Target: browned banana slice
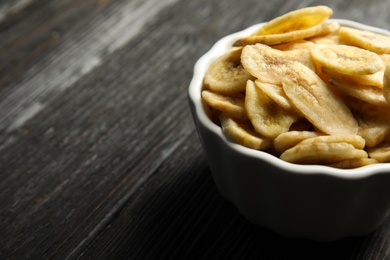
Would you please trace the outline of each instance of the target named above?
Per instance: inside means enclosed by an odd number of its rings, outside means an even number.
[[[244,103],[245,97],[243,94],[237,94],[234,96],[229,96],[217,93],[212,92],[208,90],[202,90],[202,96],[203,100],[210,106],[214,108],[231,116],[242,119],[247,119]]]
[[[346,44],[355,46],[378,53],[390,53],[390,37],[376,33],[352,28],[342,26],[339,31],[339,36],[341,42]]]
[[[366,158],[368,157],[367,153],[363,150],[355,148],[352,144],[346,143],[318,143],[302,144],[300,143],[295,146],[287,150],[279,156],[283,160],[294,163],[307,164],[330,164],[339,162],[344,160],[360,158]]]
[[[377,72],[384,68],[383,60],[375,53],[359,48],[351,46],[344,45],[326,44],[316,44],[311,50],[313,59],[324,67],[325,67],[342,74],[353,75],[372,74]]]
[[[319,76],[305,66],[296,62],[292,66],[288,76],[285,76],[283,80],[283,88],[287,96],[296,108],[316,127],[321,131],[328,134],[356,134],[358,130],[358,126],[357,122],[350,111],[341,98],[331,91],[325,82],[323,82]]]
[[[271,140],[262,136],[253,130],[253,128],[250,124],[239,121],[229,117],[225,113],[221,113],[219,117],[220,118],[221,126],[223,132],[226,137],[233,142],[240,144],[246,147],[258,150],[263,150],[271,148]]]
[[[243,68],[241,64],[240,59],[242,48],[233,48],[224,54],[211,64],[206,73],[204,79],[204,83],[205,87],[213,91],[222,93],[226,93],[230,94],[245,91],[246,85],[246,80],[251,79],[251,75]]]
[[[261,89],[256,87],[253,81],[248,81],[247,85],[245,103],[245,108],[247,112],[247,115],[251,122],[255,130],[262,135],[269,138],[274,138],[280,134],[288,131],[293,122],[297,120],[297,116],[283,109],[263,92],[262,93]]]

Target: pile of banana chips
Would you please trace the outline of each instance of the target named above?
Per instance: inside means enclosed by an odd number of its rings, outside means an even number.
[[[390,162],[390,65],[390,36],[340,25],[337,21],[328,19],[334,12],[327,6],[316,6],[296,10],[276,18],[266,23],[254,33],[236,41],[231,48],[210,65],[204,77],[202,95],[203,101],[209,106],[216,121],[221,127],[223,133],[231,141],[249,148],[268,152],[286,161],[299,164],[317,164],[346,169],[355,168],[377,163]]]

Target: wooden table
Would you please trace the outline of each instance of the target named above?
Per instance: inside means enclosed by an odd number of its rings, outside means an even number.
[[[0,259],[291,259],[382,259],[390,254],[390,219],[375,232],[365,237],[345,239],[331,243],[284,239],[263,228],[255,226],[244,219],[233,206],[224,200],[215,188],[207,162],[204,157],[187,102],[187,89],[192,76],[193,65],[220,37],[301,7],[321,4],[321,1],[292,1],[174,0],[2,0],[0,4],[0,230]],[[334,18],[345,18],[390,30],[389,1],[334,0],[326,2],[334,11]]]

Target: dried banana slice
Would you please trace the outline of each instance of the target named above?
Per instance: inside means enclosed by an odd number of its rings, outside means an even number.
[[[303,140],[302,140],[301,144],[305,144],[324,143],[340,143],[342,142],[352,144],[355,148],[360,149],[364,149],[365,145],[365,139],[358,135],[344,134],[338,134],[334,135],[327,135],[317,136]]]
[[[375,53],[356,47],[346,45],[324,44],[316,44],[311,50],[312,55],[313,59],[324,67],[331,69],[342,74],[352,75],[371,74],[375,73],[379,71],[384,68],[383,60]]]
[[[340,24],[336,21],[332,21],[334,22],[331,22],[323,24],[321,30],[316,37],[329,36],[331,34],[336,33],[340,28]]]
[[[303,8],[293,11],[287,13],[272,20],[267,23],[256,32],[255,31],[254,35],[258,35],[279,34],[294,31],[307,29],[314,26],[322,24],[325,21],[333,14],[333,10],[326,6],[315,6],[311,7]]]
[[[257,35],[253,35],[240,39],[234,43],[234,46],[240,46],[251,45],[259,43],[269,45],[274,45],[293,41],[307,38],[316,36],[321,33],[322,27],[321,25],[317,25],[312,27],[305,29],[277,34]]]
[[[237,94],[234,96],[230,96],[224,95],[217,93],[212,92],[208,90],[202,90],[202,98],[209,106],[214,108],[231,116],[241,119],[247,119],[245,108],[245,96],[242,94]]]
[[[352,144],[346,143],[316,143],[302,144],[300,143],[282,153],[280,157],[283,160],[294,163],[309,164],[330,164],[339,162],[345,160],[361,158],[367,158],[368,154],[364,150],[360,149],[356,149]]]
[[[282,79],[290,69],[292,65],[291,62],[296,61],[301,63],[313,70],[316,70],[315,64],[309,55],[308,51],[302,50],[281,51],[262,44],[257,44],[255,45],[248,45],[243,48],[241,58],[241,62],[244,68],[254,77],[265,83],[269,83],[278,85],[282,84]]]
[[[256,87],[260,88],[262,91],[281,107],[287,111],[294,111],[295,109],[292,105],[285,93],[281,85],[278,85],[267,83],[262,82],[256,79],[255,83]]]
[[[390,104],[390,65],[388,65],[385,70],[384,72],[383,81],[383,86],[382,93],[386,101]]]
[[[383,163],[384,162],[390,162],[390,144],[388,143],[381,143],[374,147],[368,148],[367,147],[367,151],[370,157],[375,159],[379,162]]]
[[[314,61],[311,56],[311,52],[310,49],[306,49],[306,50],[301,49],[299,50],[294,50],[284,51],[283,54],[284,57],[289,60],[298,62],[306,66],[312,70],[312,71],[316,72],[317,68],[317,67]]]
[[[272,48],[274,48],[282,51],[297,50],[306,50],[310,51],[311,48],[314,43],[310,41],[306,40],[297,40],[295,41],[289,42],[272,46]]]
[[[339,73],[327,68],[323,67],[322,68],[322,72],[328,75],[332,78],[338,81],[355,84],[364,85],[374,86],[380,88],[384,87],[383,86],[383,80],[384,70],[379,71],[373,74],[359,75],[347,75]]]
[[[321,131],[328,134],[356,134],[358,130],[358,125],[350,110],[345,104],[342,99],[329,89],[325,82],[323,82],[319,76],[302,64],[295,62],[291,68],[289,74],[283,78],[283,89],[294,106],[317,128]]]
[[[380,88],[373,86],[364,85],[360,85],[352,83],[348,83],[333,79],[330,80],[331,85],[335,86],[338,90],[340,90],[346,94],[367,102],[374,105],[381,106],[389,106],[389,104],[385,98],[383,94],[383,90]]]
[[[221,123],[221,127],[224,135],[230,140],[235,143],[240,144],[246,147],[258,150],[263,150],[271,148],[271,140],[260,135],[254,131],[252,125],[242,122],[240,122],[234,119],[229,117],[225,114],[221,113],[219,117]]]
[[[370,158],[356,158],[354,159],[349,159],[345,160],[332,164],[328,165],[328,166],[336,168],[345,169],[352,169],[374,164],[379,163],[376,159]]]
[[[343,26],[339,30],[339,36],[342,43],[359,47],[373,52],[380,53],[390,53],[390,37],[376,33],[368,31],[360,30]]]
[[[358,120],[359,128],[358,135],[362,136],[366,141],[366,146],[371,147],[375,146],[383,141],[386,137],[390,135],[390,118],[389,107],[382,107],[373,105],[355,98],[350,97],[344,99],[346,103],[351,110],[354,116]]]
[[[261,89],[256,87],[254,81],[248,81],[246,90],[245,107],[248,117],[252,123],[255,131],[266,137],[270,138],[274,138],[280,134],[288,131],[293,122],[297,120],[297,116],[283,109],[263,92],[262,93]]]
[[[251,75],[242,67],[240,60],[242,48],[233,48],[224,54],[211,64],[206,73],[204,79],[204,83],[205,87],[213,91],[222,93],[226,93],[230,94],[245,91],[246,85],[246,80],[251,79]]]
[[[291,65],[289,60],[285,59],[283,52],[272,48],[266,45],[260,44],[250,45],[244,47],[242,51],[241,58],[241,62],[246,71],[248,71],[251,75],[265,83],[270,83],[280,85],[283,75],[285,75]]]
[[[283,153],[285,150],[289,149],[306,139],[323,135],[323,133],[312,131],[290,131],[281,134],[277,136],[274,140],[274,147],[275,151],[279,154]]]

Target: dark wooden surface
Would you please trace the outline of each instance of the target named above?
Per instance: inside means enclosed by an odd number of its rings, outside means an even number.
[[[220,196],[214,185],[207,162],[204,157],[187,103],[187,91],[195,61],[220,37],[301,7],[324,3],[319,1],[292,1],[176,0],[3,0],[0,4],[0,259],[295,259],[385,259],[390,253],[390,219],[375,232],[365,237],[345,239],[331,243],[318,243],[309,241],[284,239],[263,228],[254,226],[241,217],[237,210]],[[325,3],[334,9],[334,18],[345,18],[390,30],[390,1],[336,0]]]

